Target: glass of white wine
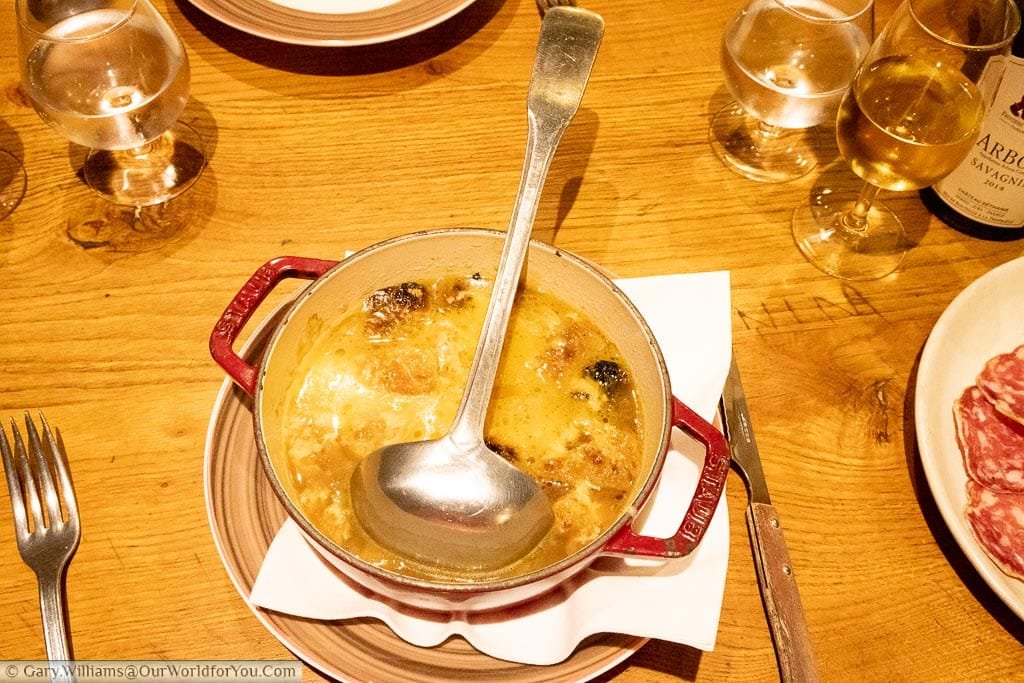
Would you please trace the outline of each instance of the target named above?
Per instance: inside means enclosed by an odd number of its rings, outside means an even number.
[[[206,164],[201,138],[194,129],[178,120],[188,100],[190,73],[188,57],[178,36],[148,0],[17,0],[17,7],[22,87],[41,118],[73,142],[90,148],[82,170],[89,187],[116,204],[145,206],[162,203],[180,194],[198,178]]]
[[[820,146],[815,126],[833,118],[839,103],[868,48],[872,32],[873,0],[751,0],[727,26],[721,44],[721,63],[725,84],[734,99],[713,117],[708,137],[715,154],[731,169],[748,178],[762,182],[786,182],[806,175],[816,165]]]
[[[27,183],[26,174],[23,166],[17,158],[5,150],[0,149],[0,220],[4,219],[17,207],[24,195]]]
[[[825,273],[847,280],[874,280],[890,274],[898,268],[910,246],[898,216],[874,199],[881,189],[897,191],[915,190],[935,183],[958,166],[975,142],[986,107],[985,95],[978,85],[991,58],[1006,53],[1022,21],[1013,0],[904,0],[872,46],[840,105],[836,129],[839,149],[855,173],[864,181],[858,197],[848,197],[826,190],[813,193],[809,202],[795,209],[792,223],[793,239],[806,258]]]

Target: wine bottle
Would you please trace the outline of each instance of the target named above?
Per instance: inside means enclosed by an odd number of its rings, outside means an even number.
[[[978,139],[968,156],[954,171],[931,187],[920,190],[921,198],[926,207],[943,222],[968,235],[991,240],[1010,240],[1024,238],[1024,29],[1017,34],[1011,50],[1012,55],[992,59],[979,85],[993,99],[981,127]],[[1015,0],[1018,7],[1024,14],[1024,0]]]

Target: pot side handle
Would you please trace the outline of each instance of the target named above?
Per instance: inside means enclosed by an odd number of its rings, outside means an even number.
[[[216,324],[210,336],[209,346],[212,357],[243,390],[252,397],[255,393],[258,373],[255,364],[249,363],[233,350],[233,345],[247,321],[270,292],[285,278],[317,279],[339,262],[301,257],[284,256],[272,259],[260,267],[241,288],[228,305]]]
[[[685,556],[694,550],[703,538],[723,492],[730,465],[731,457],[728,445],[722,433],[673,396],[672,403],[672,424],[693,436],[705,446],[706,453],[704,462],[693,498],[681,524],[674,536],[667,538],[659,538],[634,534],[629,524],[625,526],[602,548],[602,554],[617,554],[669,558]]]

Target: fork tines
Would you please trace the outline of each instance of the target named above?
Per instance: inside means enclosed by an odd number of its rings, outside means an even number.
[[[2,424],[0,424],[0,448],[9,489],[19,543],[31,533],[46,529],[67,526],[77,527],[78,520],[76,499],[59,430],[55,437],[44,415],[39,412],[43,439],[27,410],[24,415],[28,448],[14,419],[9,420],[14,444],[12,451]]]
[[[536,0],[537,7],[541,15],[542,15],[549,9],[556,6],[576,6],[576,0]]]

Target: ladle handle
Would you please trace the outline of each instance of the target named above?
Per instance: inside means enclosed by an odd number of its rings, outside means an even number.
[[[215,325],[210,337],[209,344],[212,357],[243,390],[252,397],[256,392],[258,376],[257,367],[244,359],[234,351],[233,346],[244,326],[261,303],[279,282],[287,278],[317,279],[339,262],[300,257],[285,256],[272,259],[259,268],[249,279],[232,299]]]
[[[450,432],[450,437],[457,443],[471,444],[480,442],[513,302],[525,260],[541,194],[551,162],[563,134],[579,107],[603,34],[603,20],[595,13],[577,7],[554,7],[545,14],[529,88],[527,148],[519,186],[491,297],[461,403]]]
[[[672,425],[684,430],[703,444],[707,451],[693,498],[677,531],[671,538],[659,538],[635,534],[629,525],[624,526],[602,549],[603,554],[646,556],[668,558],[685,556],[695,549],[705,534],[723,492],[731,461],[731,456],[727,441],[722,433],[673,396],[672,403]]]

